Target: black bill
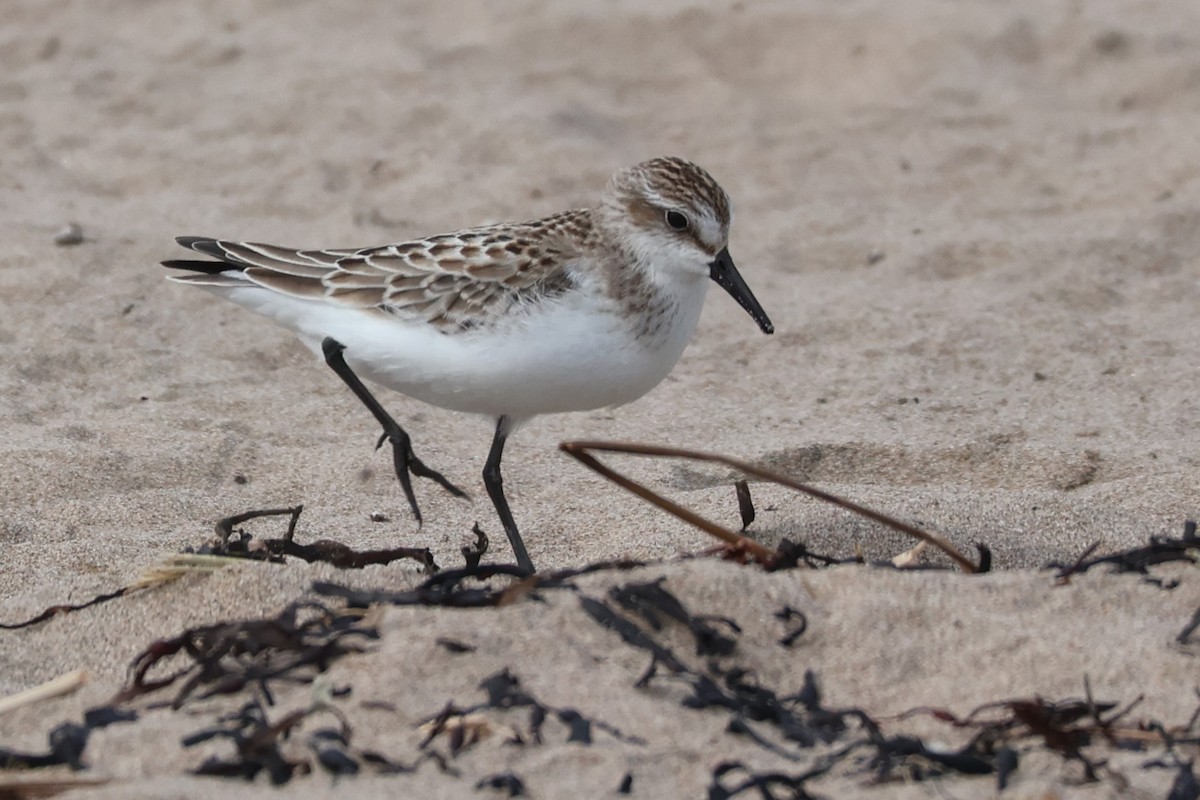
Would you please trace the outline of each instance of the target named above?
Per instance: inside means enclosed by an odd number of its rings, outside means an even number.
[[[774,333],[774,328],[762,307],[736,268],[726,247],[718,253],[716,259],[710,265],[710,278],[728,292],[750,315],[765,334]]]

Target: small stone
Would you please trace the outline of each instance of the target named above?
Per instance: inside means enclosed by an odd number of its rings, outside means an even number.
[[[81,226],[75,222],[70,222],[56,234],[53,239],[54,243],[59,246],[71,246],[80,244],[84,241],[83,232]]]
[[[886,257],[884,252],[879,249],[872,249],[867,256],[867,264],[872,265],[876,264],[883,260]]]

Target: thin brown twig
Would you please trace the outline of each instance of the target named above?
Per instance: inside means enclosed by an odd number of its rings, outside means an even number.
[[[760,561],[767,562],[774,560],[779,554],[748,538],[726,528],[654,492],[645,486],[613,470],[586,451],[595,449],[616,452],[625,452],[638,455],[676,455],[684,457],[688,451],[658,452],[645,452],[636,448],[650,447],[639,445],[614,445],[609,442],[560,442],[560,448],[594,471],[641,498],[736,548],[741,548]]]
[[[1086,548],[1073,564],[1059,571],[1055,577],[1056,585],[1064,585],[1070,582],[1070,577],[1079,571],[1084,565],[1087,560],[1100,546],[1100,542],[1096,541]]]
[[[677,458],[721,464],[747,475],[779,484],[832,504],[938,547],[967,573],[978,572],[978,566],[940,536],[778,473],[723,455],[663,446],[599,441],[569,441],[560,443],[560,449],[597,473],[654,505],[731,545],[744,549],[761,562],[769,563],[780,557],[779,553],[720,525],[664,497],[601,463],[590,451],[612,452],[640,456]]]

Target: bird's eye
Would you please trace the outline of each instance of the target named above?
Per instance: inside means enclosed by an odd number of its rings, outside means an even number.
[[[665,217],[668,225],[673,229],[679,231],[686,230],[689,226],[689,219],[682,213],[675,210],[668,210]]]

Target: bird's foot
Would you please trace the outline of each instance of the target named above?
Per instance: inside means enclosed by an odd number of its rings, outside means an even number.
[[[416,520],[420,524],[423,519],[412,487],[411,476],[421,477],[434,481],[455,497],[467,497],[468,495],[439,472],[428,467],[413,453],[410,436],[397,426],[394,430],[385,430],[377,442],[376,449],[380,449],[384,443],[390,441],[392,445],[394,469]]]

